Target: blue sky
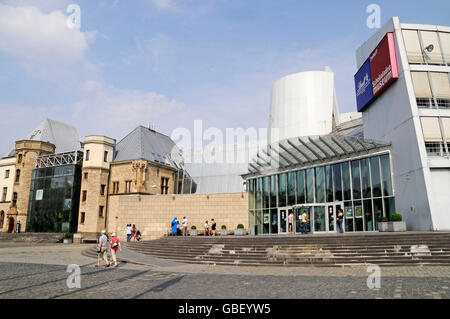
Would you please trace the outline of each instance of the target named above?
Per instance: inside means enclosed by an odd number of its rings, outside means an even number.
[[[33,0],[0,0],[0,153],[9,148],[13,141],[22,138],[47,117],[76,126],[82,136],[93,134],[107,135],[119,140],[138,125],[154,124],[157,130],[169,135],[177,127],[192,128],[194,119],[202,119],[204,127],[232,128],[267,127],[271,86],[279,78],[291,73],[310,70],[322,70],[328,65],[335,73],[337,96],[341,112],[356,111],[352,74],[356,73],[355,50],[377,30],[366,27],[367,6],[372,3],[380,5],[382,25],[392,16],[399,16],[401,22],[410,23],[449,25],[450,2],[428,0],[425,6],[423,1],[320,1],[274,0],[107,0],[100,1]],[[73,2],[81,7],[81,30],[69,29],[65,22],[68,15],[66,8]]]

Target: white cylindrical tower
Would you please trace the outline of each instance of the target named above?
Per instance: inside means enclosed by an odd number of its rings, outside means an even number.
[[[269,139],[271,143],[284,139],[293,137],[315,135],[323,135],[328,134],[332,131],[333,121],[333,113],[336,109],[334,91],[334,74],[330,71],[309,71],[289,75],[282,78],[273,85],[272,91],[271,106],[269,124]],[[277,134],[273,129],[278,130]]]

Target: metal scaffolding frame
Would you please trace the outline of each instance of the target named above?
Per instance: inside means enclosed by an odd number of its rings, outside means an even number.
[[[44,155],[37,157],[36,160],[35,168],[39,168],[54,167],[66,165],[82,165],[83,161],[83,152],[79,151],[75,151],[73,152],[69,152],[56,154]]]

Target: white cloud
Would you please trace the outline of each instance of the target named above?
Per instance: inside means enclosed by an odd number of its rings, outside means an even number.
[[[174,6],[175,5],[173,0],[151,0],[154,6],[159,9],[164,9],[173,8]]]
[[[108,134],[112,137],[117,137],[128,132],[139,125],[146,125],[149,123],[157,124],[163,122],[163,118],[170,115],[173,112],[181,112],[185,107],[184,103],[171,99],[164,95],[153,92],[144,92],[136,90],[126,90],[107,85],[98,81],[93,81],[89,80],[84,82],[81,87],[84,92],[84,97],[80,100],[73,104],[71,117],[82,130],[84,134],[95,134],[103,132],[102,134]]]
[[[66,23],[68,17],[60,11],[53,11],[47,14],[41,12],[38,8],[29,6],[23,7],[15,7],[4,5],[0,7],[0,51],[12,56],[17,63],[26,69],[29,73],[41,75],[63,74],[67,68],[82,60],[88,47],[88,43],[92,42],[95,38],[95,32],[82,32],[75,28],[69,28]]]

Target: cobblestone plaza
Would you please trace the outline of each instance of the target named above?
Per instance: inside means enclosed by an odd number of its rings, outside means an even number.
[[[450,283],[450,266],[420,267],[391,267],[381,268],[381,288],[368,289],[367,281],[370,274],[366,266],[357,266],[346,268],[312,267],[241,267],[179,264],[175,265],[163,262],[144,265],[123,262],[115,269],[94,267],[96,260],[80,255],[87,245],[72,245],[50,244],[40,246],[20,243],[14,244],[0,244],[0,299],[90,299],[94,298],[147,299],[319,299],[448,299]],[[80,288],[68,288],[67,280],[71,273],[66,271],[69,264],[76,264],[80,266],[81,274]]]

